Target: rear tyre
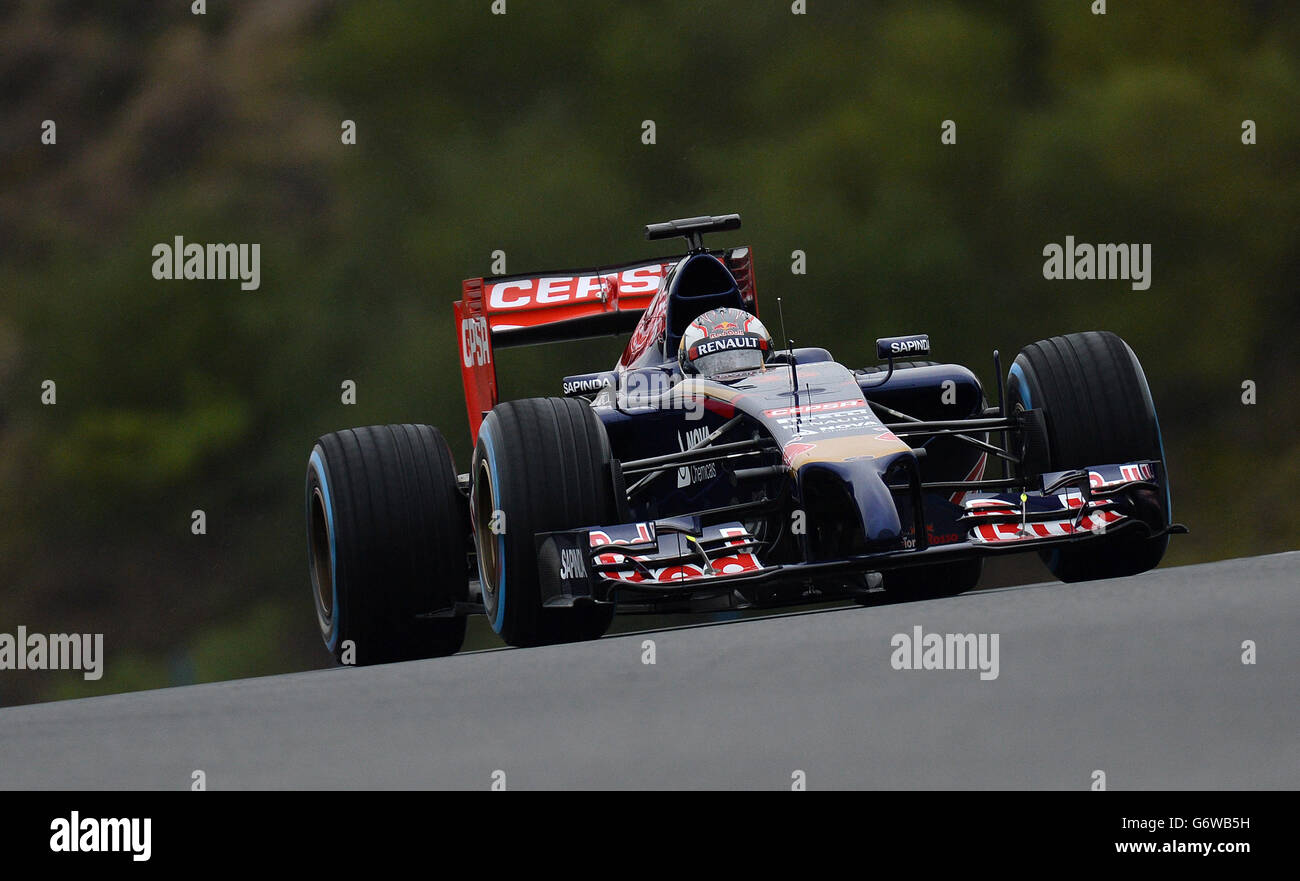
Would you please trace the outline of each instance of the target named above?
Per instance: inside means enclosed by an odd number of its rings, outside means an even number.
[[[509,645],[524,646],[595,639],[605,633],[613,619],[614,604],[582,602],[571,607],[542,608],[535,537],[537,533],[621,522],[612,456],[603,425],[586,402],[561,398],[540,398],[505,402],[495,407],[482,422],[473,460],[473,489],[470,503],[485,610],[492,627]]]
[[[1059,336],[1027,345],[1017,356],[1008,374],[1007,403],[1011,409],[1041,408],[1044,413],[1047,447],[1042,471],[1056,471],[1149,459],[1165,459],[1158,420],[1145,375],[1132,349],[1118,335],[1100,330]],[[1079,546],[1056,548],[1039,552],[1051,572],[1061,581],[1074,582],[1125,576],[1146,571],[1158,565],[1167,547],[1168,535],[1152,538],[1119,532]],[[1147,524],[1157,529],[1169,524],[1170,506],[1167,475],[1163,497],[1141,500]]]
[[[323,640],[335,659],[345,663],[373,664],[454,654],[464,642],[465,617],[423,617],[467,599],[468,516],[464,496],[458,491],[451,457],[443,436],[432,426],[407,424],[349,429],[320,437],[309,459],[306,488],[309,558],[317,618]]]

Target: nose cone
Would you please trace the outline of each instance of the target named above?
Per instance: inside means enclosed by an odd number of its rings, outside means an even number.
[[[886,458],[863,457],[834,461],[818,461],[805,464],[797,470],[800,499],[807,516],[807,548],[810,560],[828,560],[848,555],[902,548],[904,527],[894,495],[887,485],[887,477],[898,483],[906,482],[906,473],[895,468],[903,456],[896,455]]]
[[[881,424],[851,436],[824,438],[820,436],[794,434],[777,435],[782,441],[785,460],[796,473],[808,464],[835,461],[855,461],[866,458],[890,462],[899,454],[910,454],[910,447]]]

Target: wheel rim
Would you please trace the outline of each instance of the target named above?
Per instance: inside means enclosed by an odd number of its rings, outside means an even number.
[[[500,567],[497,536],[492,530],[495,508],[493,502],[495,496],[491,472],[487,458],[480,460],[477,478],[474,485],[474,524],[481,586],[486,602],[490,597],[495,603]]]
[[[332,618],[333,578],[328,520],[324,498],[319,486],[313,487],[310,521],[312,579],[318,604],[325,622],[329,622]]]

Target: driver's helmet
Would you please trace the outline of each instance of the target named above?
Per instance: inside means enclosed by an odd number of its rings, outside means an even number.
[[[696,375],[712,379],[723,378],[731,374],[748,373],[762,368],[773,350],[773,339],[759,319],[743,310],[735,308],[718,308],[702,314],[689,324],[681,338],[678,353],[679,364],[684,376]]]

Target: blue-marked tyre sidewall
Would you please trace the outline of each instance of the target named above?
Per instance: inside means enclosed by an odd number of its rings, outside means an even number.
[[[341,609],[338,596],[337,573],[337,541],[335,529],[335,517],[328,476],[324,463],[322,449],[318,444],[310,455],[307,476],[307,517],[309,565],[318,626],[325,645],[333,653],[338,647]]]
[[[484,609],[493,630],[509,645],[530,646],[597,638],[608,630],[614,610],[612,604],[587,602],[543,606],[535,535],[542,533],[619,522],[611,453],[603,425],[586,402],[560,398],[510,400],[495,407],[482,422],[473,460],[470,510]]]
[[[456,604],[468,600],[468,530],[451,454],[441,433],[429,425],[397,424],[347,429],[321,436],[309,457],[306,492],[309,565],[316,618],[323,642],[339,663],[362,665],[437,657],[457,652],[464,640],[465,618],[456,613]]]
[[[1114,333],[1092,331],[1049,338],[1023,348],[1009,369],[1006,392],[1008,405],[1013,410],[1036,408],[1044,411],[1050,461],[1043,470],[1061,471],[1093,465],[1152,459],[1167,462],[1158,419],[1146,376],[1132,348]],[[1076,582],[1137,574],[1155,567],[1161,561],[1168,543],[1168,535],[1149,538],[1120,533],[1075,547],[1057,547],[1039,552],[1049,570],[1061,581]],[[1171,503],[1167,466],[1161,475],[1165,489],[1146,517],[1153,529],[1169,525]]]

